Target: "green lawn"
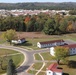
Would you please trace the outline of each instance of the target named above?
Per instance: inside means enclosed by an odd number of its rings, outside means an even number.
[[[76,61],[76,55],[72,56],[69,56],[69,60],[73,60]]]
[[[21,63],[22,63],[24,59],[24,55],[23,54],[19,54],[17,55],[11,56],[11,59],[12,57],[14,64],[15,62],[16,67],[19,67]]]
[[[41,72],[39,73],[37,74],[39,75],[45,75],[45,72]]]
[[[12,50],[0,48],[0,56],[5,55],[17,53],[18,53],[20,52]]]
[[[51,52],[44,52],[46,53],[41,53],[42,57],[43,55],[44,60],[48,60],[49,61],[53,60],[53,58],[50,53]]]
[[[68,73],[70,75],[76,75],[75,72],[76,74],[76,68],[74,69],[75,68],[70,68],[66,65],[59,65],[59,67],[63,68],[63,72],[66,73]]]
[[[51,40],[64,39],[68,39],[68,38],[72,40],[76,41],[76,34],[74,32],[73,34],[69,34],[59,35],[51,35],[48,37],[49,36],[39,38],[35,37],[37,38],[26,38],[26,39],[28,42],[18,46],[24,48],[25,48],[29,50],[33,50],[31,49],[35,50],[39,50],[41,49],[37,47],[37,42],[47,41]],[[0,44],[10,45],[8,44],[7,43],[6,41],[2,39],[1,41],[0,39]]]
[[[4,62],[2,63],[2,68],[1,68],[1,66],[0,66],[0,74],[5,73],[6,72],[7,64],[8,64],[8,59],[12,58],[14,63],[16,65],[17,68],[22,63],[24,59],[24,55],[16,51],[10,50],[9,49],[3,49],[2,48],[0,49],[0,60],[2,60]],[[16,54],[16,53],[19,53],[19,54],[15,55],[6,56],[10,54]],[[5,57],[3,55],[5,55]],[[3,68],[3,69],[2,69]]]
[[[35,63],[33,66],[34,69],[37,70],[38,70],[42,67],[43,63],[37,62],[39,63]]]
[[[33,74],[35,75],[37,71],[33,70],[29,70],[28,73]]]
[[[35,70],[39,70],[42,66],[43,63],[42,63],[38,62],[40,63],[36,63],[31,67],[33,68],[29,68],[31,69],[27,72],[33,74],[35,75],[37,71]]]
[[[42,71],[46,71],[46,69],[49,68],[47,67],[51,65],[51,62],[46,62],[44,68],[43,67]]]
[[[35,60],[42,60],[39,54],[35,54]]]
[[[54,57],[51,56],[50,52],[46,52],[44,53],[40,53],[44,59],[45,60],[49,61],[53,60]],[[38,55],[40,54],[35,54],[35,59],[38,60],[42,60],[40,56]]]

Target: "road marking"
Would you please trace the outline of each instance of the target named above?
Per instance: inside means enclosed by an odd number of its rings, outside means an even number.
[[[38,75],[45,65],[45,63],[44,61],[42,66],[40,69],[41,70],[37,70],[39,71],[34,75]],[[43,61],[45,60],[44,59],[40,53],[39,54],[42,59],[42,61]]]

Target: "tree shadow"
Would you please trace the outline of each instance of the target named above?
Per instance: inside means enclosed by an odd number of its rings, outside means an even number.
[[[61,75],[70,75],[68,73],[64,73]]]
[[[69,68],[76,68],[76,61],[70,60],[68,63]]]
[[[57,69],[64,69],[61,67],[57,67]]]
[[[17,69],[17,73],[18,73],[22,72],[26,70],[31,66],[22,66]]]
[[[14,44],[14,46],[32,46],[32,44],[27,41],[26,42],[19,44]]]

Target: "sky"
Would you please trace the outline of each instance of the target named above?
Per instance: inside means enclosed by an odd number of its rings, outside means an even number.
[[[19,3],[22,2],[20,3],[25,2],[76,2],[76,0],[0,0],[0,3]]]

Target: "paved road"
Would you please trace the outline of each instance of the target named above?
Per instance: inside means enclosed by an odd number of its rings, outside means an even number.
[[[26,72],[29,67],[35,62],[36,62],[34,59],[33,55],[37,53],[48,52],[49,52],[49,49],[39,50],[29,51],[25,49],[17,47],[12,46],[8,46],[0,45],[0,48],[4,48],[11,49],[18,51],[24,54],[25,58],[24,62],[23,62],[19,68],[17,68],[18,75],[32,75]],[[71,40],[66,40],[66,43],[71,44],[75,44],[76,42]]]
[[[15,50],[20,52],[24,54],[25,58],[25,60],[21,65],[21,66],[17,68],[18,75],[32,75],[26,72],[29,67],[35,62],[36,62],[34,59],[33,54],[38,53],[45,52],[49,51],[49,49],[41,50],[29,51],[25,49],[17,47],[12,46],[8,46],[0,45],[0,48],[3,48]]]

